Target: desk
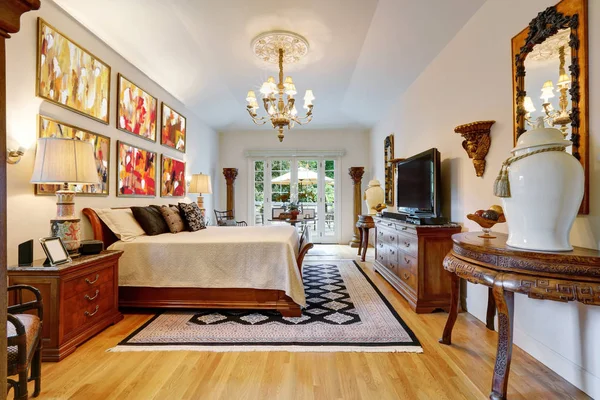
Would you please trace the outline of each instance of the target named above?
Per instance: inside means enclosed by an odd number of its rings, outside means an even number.
[[[478,232],[456,234],[452,236],[453,247],[444,260],[444,268],[452,274],[452,290],[451,307],[441,342],[450,346],[452,330],[457,317],[460,277],[474,284],[482,284],[491,288],[498,313],[499,323],[498,344],[490,399],[506,399],[508,380],[511,360],[513,337],[514,293],[524,294],[533,299],[560,301],[562,302],[575,301],[590,305],[600,305],[600,252],[592,249],[576,248],[570,252],[539,252],[520,250],[506,246],[507,235],[496,233],[497,239],[481,239]]]
[[[360,240],[359,240],[358,255],[361,256],[361,261],[365,263],[365,259],[368,246],[369,238],[369,229],[375,228],[375,224],[372,216],[368,215],[359,215],[356,225],[359,231]],[[362,255],[360,254],[362,249]]]

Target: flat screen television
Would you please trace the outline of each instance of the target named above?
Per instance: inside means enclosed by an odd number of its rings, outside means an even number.
[[[439,151],[435,148],[433,148],[397,163],[397,179],[396,183],[397,199],[397,211],[402,214],[429,217],[441,217],[441,201],[440,197],[441,191],[440,167],[441,159]]]

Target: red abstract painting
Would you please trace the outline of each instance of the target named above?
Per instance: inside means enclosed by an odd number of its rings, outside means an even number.
[[[118,169],[117,173],[118,183],[118,196],[150,196],[154,197],[156,194],[156,184],[155,180],[156,174],[156,161],[157,153],[138,148],[120,141],[118,141]]]
[[[185,162],[181,161],[162,155],[161,182],[161,197],[181,197],[185,196]]]

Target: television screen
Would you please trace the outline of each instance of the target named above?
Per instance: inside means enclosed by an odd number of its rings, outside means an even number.
[[[439,216],[439,180],[440,156],[438,151],[434,148],[414,156],[397,164],[397,203],[398,211],[407,214],[428,214],[434,216]]]

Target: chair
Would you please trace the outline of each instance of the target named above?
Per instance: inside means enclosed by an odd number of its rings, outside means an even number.
[[[310,229],[305,227],[299,241],[299,251],[297,259],[297,264],[301,275],[302,273],[302,267],[303,261],[308,251],[314,247],[314,244],[310,242]]]
[[[18,381],[8,378],[8,387],[14,389],[14,399],[28,399],[28,381],[35,381],[35,386],[33,397],[37,397],[41,389],[41,363],[43,308],[41,293],[35,288],[27,285],[16,285],[8,287],[9,297],[15,304],[8,307],[7,322],[7,343],[8,347],[7,356],[7,376],[18,375]],[[23,291],[30,291],[35,297],[34,301],[23,302]],[[35,309],[38,314],[24,313]],[[28,378],[30,368],[32,375]]]
[[[234,216],[232,210],[220,211],[214,210],[215,215],[218,226],[247,226],[247,223],[244,221],[235,221]]]

